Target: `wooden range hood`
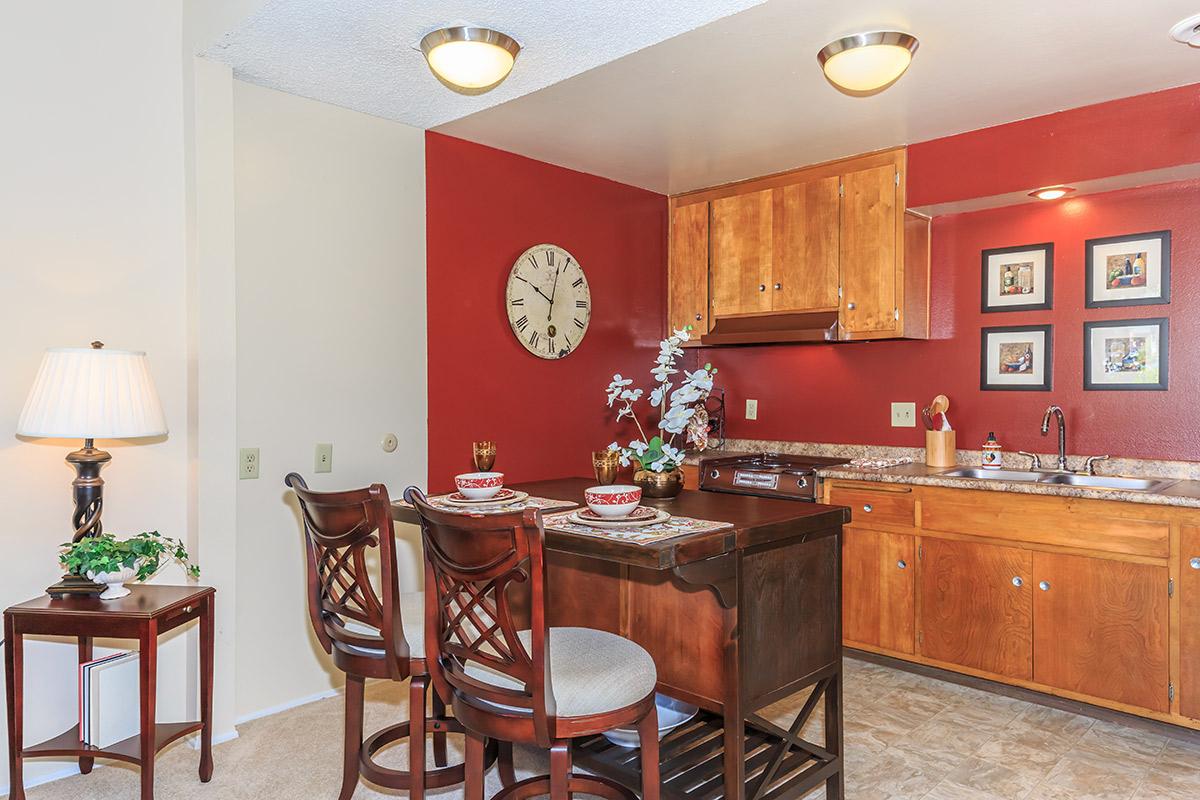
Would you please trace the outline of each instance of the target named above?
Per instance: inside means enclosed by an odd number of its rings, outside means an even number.
[[[701,343],[705,345],[741,345],[771,343],[832,342],[838,340],[838,310],[717,317],[710,332],[701,336]]]

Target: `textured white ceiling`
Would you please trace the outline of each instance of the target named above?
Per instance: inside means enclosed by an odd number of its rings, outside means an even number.
[[[1173,42],[1167,33],[1173,24],[1199,9],[1195,0],[846,0],[773,0],[673,38],[547,88],[439,127],[444,133],[659,191],[676,193],[876,149],[928,139],[1116,98],[1200,81],[1200,50]],[[908,73],[884,93],[864,98],[843,96],[826,83],[814,56],[825,43],[845,33],[891,26],[918,34],[921,46]],[[1137,119],[1113,119],[1111,123],[1138,135]]]
[[[761,0],[462,0],[267,0],[263,8],[238,28],[222,37],[205,51],[205,56],[230,64],[239,79],[421,127],[431,127],[530,93],[730,14],[758,5]],[[510,78],[490,93],[472,97],[452,93],[433,77],[416,47],[426,32],[453,24],[473,24],[500,30],[516,38],[524,47]]]

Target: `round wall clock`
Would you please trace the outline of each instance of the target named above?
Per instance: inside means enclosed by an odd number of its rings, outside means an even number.
[[[569,252],[553,244],[539,244],[526,250],[514,263],[508,279],[505,302],[509,321],[514,334],[528,351],[544,359],[564,358],[576,349],[587,332],[590,320],[591,304],[590,288],[580,264]]]

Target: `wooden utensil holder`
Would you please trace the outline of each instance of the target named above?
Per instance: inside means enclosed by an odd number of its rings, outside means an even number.
[[[926,431],[926,465],[932,467],[947,468],[956,466],[956,442],[955,431]]]

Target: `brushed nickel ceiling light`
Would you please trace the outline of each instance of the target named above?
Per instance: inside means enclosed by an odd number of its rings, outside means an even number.
[[[1062,185],[1057,185],[1040,188],[1029,193],[1029,196],[1048,201],[1058,199],[1077,190],[1073,187]]]
[[[874,94],[888,87],[902,76],[910,64],[919,44],[916,36],[898,31],[873,31],[846,36],[830,43],[820,50],[817,57],[827,79],[837,88],[847,94],[862,96]]]
[[[1171,37],[1176,41],[1186,44],[1193,47],[1200,48],[1200,13],[1182,20],[1171,28],[1170,33]]]
[[[506,34],[487,28],[468,26],[458,26],[435,30],[422,38],[419,46],[434,76],[453,91],[470,95],[482,94],[496,87],[508,76],[521,49],[520,44]]]

